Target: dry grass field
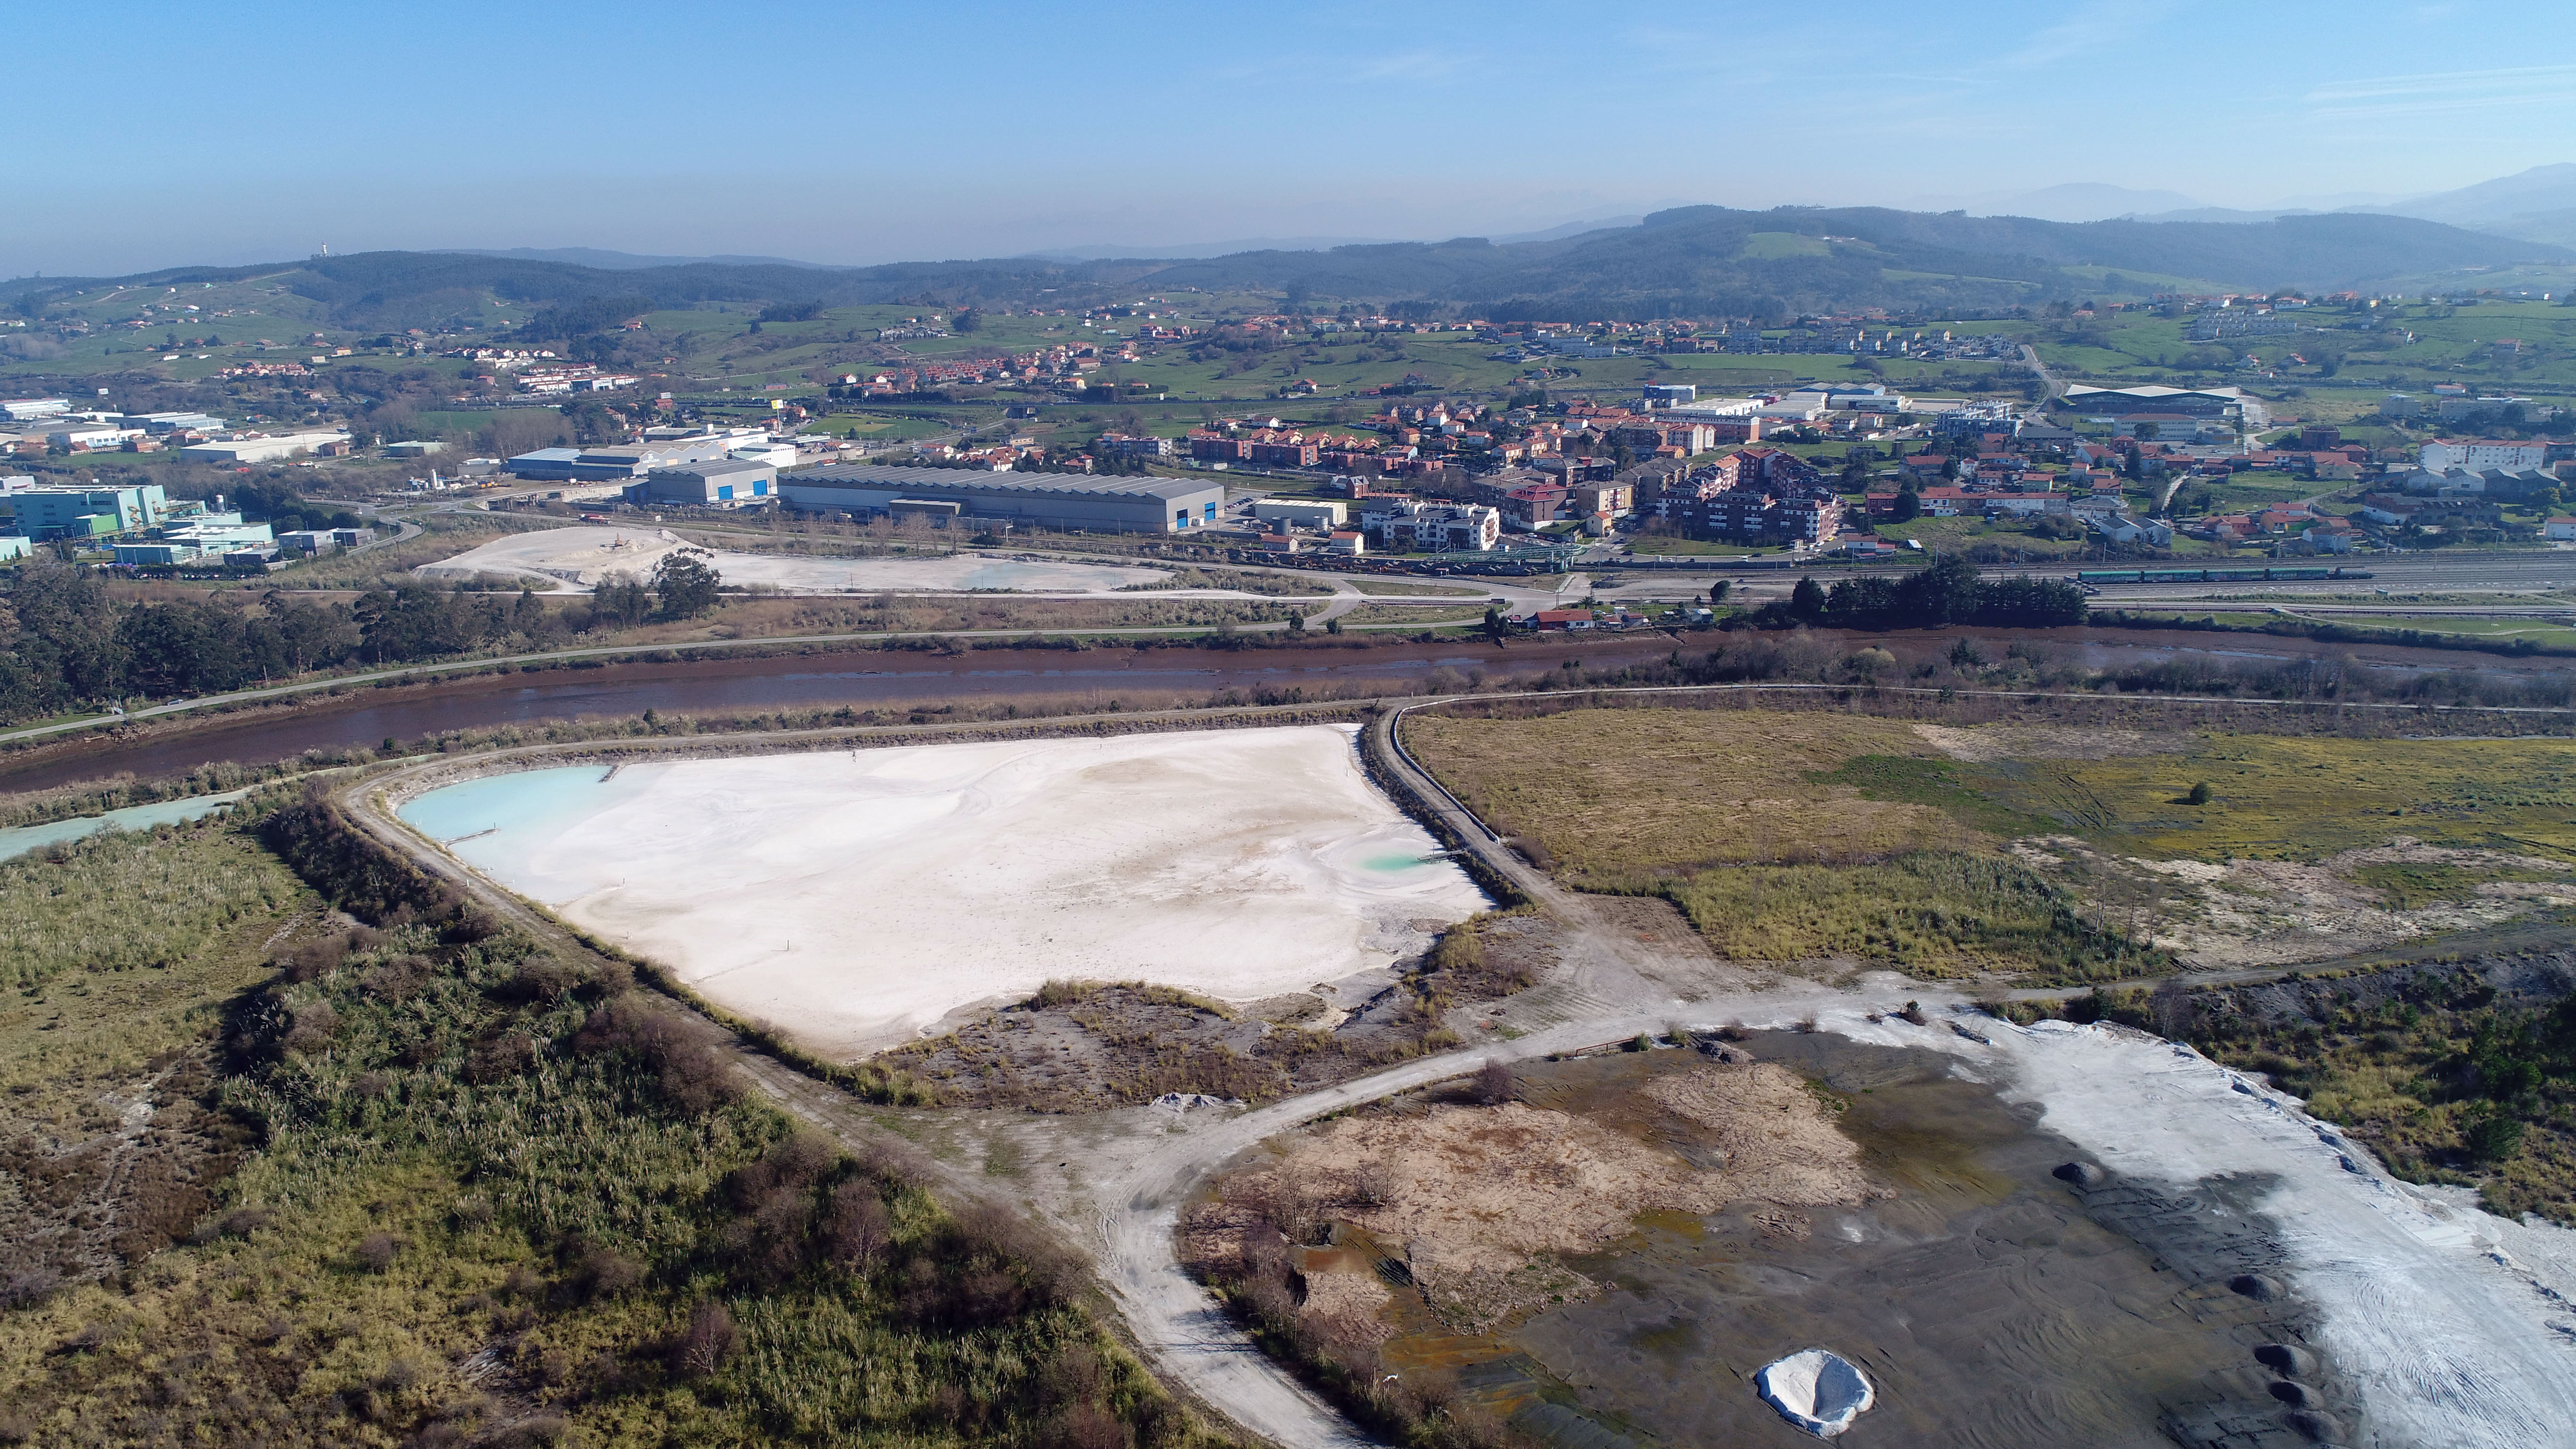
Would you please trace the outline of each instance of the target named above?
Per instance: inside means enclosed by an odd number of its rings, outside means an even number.
[[[2370,946],[2481,926],[2576,902],[2576,742],[2561,739],[2451,740],[1923,725],[1826,711],[1587,709],[1521,719],[1414,717],[1406,743],[1467,802],[1574,888],[1668,896],[1725,956],[1766,961],[1824,958],[1891,964],[1929,976],[1992,972],[2052,983],[2100,980],[2160,969],[2171,958],[2211,967],[2324,959]]]
[[[1938,761],[1941,753],[1903,722],[1845,715],[1642,709],[1582,710],[1512,721],[1415,716],[1406,725],[1406,744],[1497,829],[1542,844],[1563,880],[1586,889],[1627,890],[1660,876],[1718,865],[1872,859],[1941,845],[1955,827],[1938,808],[1907,801],[1865,799],[1856,785],[1814,783],[1807,778],[1867,755]]]

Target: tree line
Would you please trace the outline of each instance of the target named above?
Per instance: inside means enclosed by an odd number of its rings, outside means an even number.
[[[718,605],[721,576],[698,557],[685,553],[666,558],[650,580],[621,575],[602,584],[591,599],[554,609],[524,588],[515,594],[404,584],[381,588],[348,602],[322,602],[271,591],[253,606],[234,606],[209,597],[157,602],[120,601],[92,570],[38,562],[20,567],[7,595],[8,616],[0,622],[0,718],[17,721],[130,699],[227,692],[342,667],[414,663],[490,650],[533,651],[559,647],[595,631],[701,616]]]
[[[1941,628],[1959,625],[2036,628],[2085,623],[2089,610],[2082,589],[2072,582],[2023,576],[1991,581],[1982,579],[1972,564],[1956,555],[1940,555],[1926,568],[1905,576],[1859,575],[1836,581],[1829,590],[1810,576],[1801,578],[1788,600],[1766,605],[1754,615],[1757,626],[1787,627],[1801,624],[1860,629]]]

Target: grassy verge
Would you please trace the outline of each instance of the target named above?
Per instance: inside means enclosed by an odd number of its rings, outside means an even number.
[[[2096,608],[2090,618],[2098,626],[2131,626],[2214,632],[2247,632],[2333,643],[2373,644],[2505,654],[2554,656],[2576,652],[2555,640],[2556,629],[2505,637],[2426,626],[2420,621],[2408,627],[2382,627],[2273,615],[2207,613],[2197,610],[2164,614],[2143,605],[2138,609]]]
[[[1213,567],[1177,565],[1167,579],[1125,586],[1119,592],[1150,592],[1177,589],[1221,589],[1276,596],[1309,596],[1331,592],[1330,585],[1320,580],[1309,580],[1287,575]]]
[[[1487,597],[1490,591],[1470,586],[1411,582],[1371,576],[1362,576],[1348,581],[1363,594],[1377,596]]]
[[[373,588],[388,580],[408,581],[409,571],[426,564],[436,563],[507,535],[564,526],[569,520],[473,512],[427,514],[412,520],[425,530],[420,535],[363,552],[329,556],[301,565],[279,578],[304,589]]]
[[[1341,617],[1346,625],[1384,623],[1413,623],[1429,628],[1482,622],[1487,608],[1482,605],[1456,606],[1375,604],[1362,604]]]

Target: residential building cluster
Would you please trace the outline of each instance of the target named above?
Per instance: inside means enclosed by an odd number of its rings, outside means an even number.
[[[913,395],[953,386],[992,385],[1054,386],[1077,389],[1088,385],[1085,379],[1109,361],[1138,361],[1140,356],[1131,344],[1068,343],[1006,356],[944,360],[916,360],[897,367],[840,374],[830,389],[832,397],[860,399]]]
[[[516,390],[523,394],[543,396],[616,390],[637,385],[637,376],[604,372],[589,363],[562,366],[533,368],[521,374],[516,383]]]

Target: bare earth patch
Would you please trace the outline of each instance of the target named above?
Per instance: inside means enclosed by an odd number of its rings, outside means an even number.
[[[1989,725],[1970,728],[1918,723],[1910,727],[1921,739],[1954,760],[1978,763],[2035,759],[2100,759],[2121,756],[2180,753],[2190,748],[2194,738],[2186,733],[2036,725]]]
[[[1587,1117],[1511,1103],[1490,1107],[1436,1105],[1422,1112],[1384,1112],[1346,1118],[1277,1144],[1278,1160],[1228,1179],[1220,1199],[1190,1215],[1188,1255],[1200,1263],[1230,1262],[1265,1224],[1311,1233],[1317,1220],[1355,1227],[1403,1269],[1431,1306],[1450,1322],[1478,1330],[1557,1300],[1588,1296],[1598,1288],[1561,1261],[1601,1249],[1628,1234],[1639,1215],[1654,1212],[1705,1214],[1746,1202],[1782,1233],[1804,1235],[1803,1207],[1858,1204],[1880,1194],[1863,1171],[1858,1147],[1838,1131],[1825,1107],[1796,1075],[1776,1065],[1743,1061],[1703,1065],[1640,1088],[1643,1104],[1695,1123],[1724,1154],[1723,1165],[1707,1170]],[[1369,1293],[1327,1280],[1371,1271],[1364,1262],[1336,1261],[1333,1270],[1308,1273],[1309,1304],[1320,1291],[1340,1314]]]
[[[2048,875],[2091,877],[2088,897],[2113,903],[2102,910],[2109,921],[2175,952],[2182,964],[2199,969],[2262,967],[2336,958],[2424,936],[2493,926],[2541,908],[2576,905],[2576,889],[2563,862],[2490,850],[2438,847],[2401,835],[2387,845],[2348,850],[2312,864],[2240,858],[2218,863],[2182,859],[2156,860],[2102,853],[2066,836],[2014,842],[2013,854]],[[2475,874],[2539,874],[2554,880],[2477,880],[2456,898],[2402,908],[2358,876],[2369,867],[2431,867]]]

